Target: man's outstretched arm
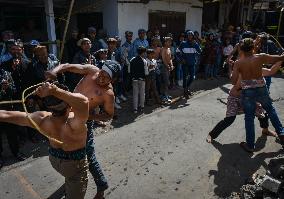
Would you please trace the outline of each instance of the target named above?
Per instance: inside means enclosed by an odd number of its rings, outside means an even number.
[[[284,54],[280,55],[281,56],[275,55],[261,54],[259,55],[261,60],[263,64],[273,64],[280,61],[284,61]]]
[[[278,62],[274,64],[270,69],[267,68],[263,68],[262,71],[263,76],[272,76],[277,73],[277,71],[281,68],[282,64],[282,62]]]
[[[29,127],[34,128],[33,124],[30,121],[28,117],[29,116],[32,119],[40,126],[44,118],[48,115],[47,112],[40,111],[38,112],[31,113],[28,115],[26,114],[28,113],[17,111],[12,111],[0,110],[0,122],[2,122],[14,124],[21,126],[25,126]]]
[[[81,65],[83,64],[62,64],[57,67],[49,71],[47,71],[45,75],[47,79],[55,79],[57,75],[66,72],[70,72],[85,75],[96,72],[100,69],[95,66],[90,64]]]

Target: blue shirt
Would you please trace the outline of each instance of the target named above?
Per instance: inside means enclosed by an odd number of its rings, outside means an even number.
[[[123,53],[126,49],[128,53],[127,59],[128,58],[129,61],[132,57],[135,57],[131,54],[134,53],[132,51],[133,45],[130,41],[130,43],[126,41],[122,46],[122,51]]]
[[[13,57],[9,52],[7,53],[6,53],[1,56],[0,57],[0,64],[9,60],[13,58]]]
[[[148,48],[149,46],[149,44],[147,40],[146,39],[142,39],[142,41],[140,38],[136,38],[138,39],[135,39],[133,43],[133,47],[131,51],[131,53],[132,57],[136,57],[138,55],[137,50],[139,46],[144,46],[142,47]]]
[[[184,60],[187,65],[194,66],[196,62],[196,55],[201,53],[201,49],[200,45],[196,42],[183,41],[180,45],[177,51],[180,55],[182,60]]]

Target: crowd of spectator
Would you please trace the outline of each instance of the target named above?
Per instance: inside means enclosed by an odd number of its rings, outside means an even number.
[[[118,36],[108,37],[105,30],[97,31],[95,27],[89,27],[86,36],[79,35],[78,31],[73,30],[70,39],[66,41],[64,55],[62,62],[77,64],[91,64],[101,68],[106,60],[118,61],[121,67],[121,75],[113,84],[115,95],[115,101],[114,105],[116,109],[123,109],[122,101],[128,101],[131,95],[134,115],[143,110],[145,105],[149,105],[153,102],[160,105],[171,103],[172,99],[169,90],[181,87],[186,99],[192,94],[190,86],[196,77],[210,80],[217,79],[221,76],[227,76],[228,60],[232,58],[239,42],[244,34],[255,34],[246,30],[230,26],[224,30],[203,28],[200,36],[199,32],[190,30],[180,33],[169,33],[162,36],[157,28],[155,31],[138,29],[138,38],[133,39],[133,32],[126,31],[124,41]],[[41,45],[39,41],[33,39],[24,44],[21,40],[15,37],[12,31],[3,31],[1,35],[2,41],[0,48],[0,72],[1,82],[0,101],[20,99],[22,91],[26,88],[36,84],[45,81],[45,71],[52,69],[60,63],[56,56],[48,53],[48,46]],[[8,143],[14,156],[19,160],[24,160],[23,156],[19,151],[19,145],[27,138],[36,141],[35,131],[27,128],[20,128],[15,125],[0,124],[0,164],[1,166],[2,138],[2,132],[7,134]],[[259,41],[259,52],[271,54],[278,54],[276,44],[263,34]],[[58,78],[63,81],[72,91],[82,77],[78,74],[66,73]],[[33,97],[28,100],[27,104],[30,112],[41,108],[40,103],[37,98]],[[9,110],[22,110],[21,105],[13,104],[1,108]]]

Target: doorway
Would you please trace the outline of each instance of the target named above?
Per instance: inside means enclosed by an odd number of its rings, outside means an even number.
[[[176,40],[179,34],[180,33],[185,31],[186,19],[186,13],[184,12],[178,12],[158,11],[154,11],[149,13],[149,30],[153,31],[157,28],[160,32],[161,37],[162,36],[166,36],[167,33],[172,33],[174,37]]]
[[[81,13],[77,15],[77,19],[78,23],[77,26],[79,33],[85,33],[87,36],[87,31],[88,27],[92,26],[96,28],[98,30],[103,28],[103,14],[99,12],[95,12],[93,13]]]

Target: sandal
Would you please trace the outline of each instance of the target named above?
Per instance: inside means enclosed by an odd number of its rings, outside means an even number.
[[[263,136],[267,136],[278,137],[277,133],[273,131],[268,129],[266,130],[265,131],[263,128],[262,133]]]

